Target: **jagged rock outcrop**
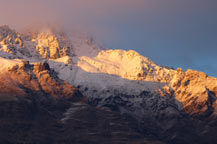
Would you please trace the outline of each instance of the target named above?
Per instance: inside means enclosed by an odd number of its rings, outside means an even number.
[[[14,30],[11,29],[7,26],[3,26],[1,27],[0,28],[0,50],[13,55],[23,57],[32,57],[32,53],[36,56],[41,57],[47,59],[54,59],[59,58],[63,56],[74,56],[73,47],[71,43],[64,32],[55,32],[58,31],[53,28],[47,28],[39,29],[32,31],[27,31],[24,33],[19,33]]]
[[[33,37],[32,42],[35,42],[36,44],[36,49],[40,55],[44,58],[49,58],[54,59],[59,58],[63,56],[72,56],[73,54],[73,50],[72,45],[68,39],[67,40],[65,34],[63,33],[57,34],[53,32],[51,31],[53,30],[48,30],[40,32],[38,32],[36,37]]]
[[[192,70],[188,70],[187,72],[180,70],[181,71],[177,71],[177,73],[174,78],[174,79],[171,84],[172,87],[177,100],[181,102],[183,105],[183,109],[188,113],[191,115],[196,116],[203,116],[207,118],[210,115],[217,117],[216,116],[215,112],[216,108],[216,98],[217,80],[216,78],[207,76],[205,73],[197,71]]]
[[[73,98],[74,93],[78,90],[77,89],[71,85],[69,83],[59,79],[55,73],[55,72],[50,69],[48,64],[46,63],[35,63],[31,64],[30,65],[28,61],[18,61],[18,63],[17,64],[12,62],[14,64],[12,65],[10,64],[12,60],[6,60],[2,58],[1,57],[1,61],[4,61],[4,64],[1,66],[6,68],[5,69],[3,68],[1,72],[0,78],[1,88],[0,93],[2,99],[3,95],[11,97],[18,96],[28,96],[30,92],[31,93],[39,93],[45,95],[49,95],[53,97],[54,98]]]
[[[8,26],[1,26],[0,29],[0,50],[1,50],[8,53],[12,54],[16,54],[16,53],[18,49],[15,48],[17,47],[22,48],[23,46],[23,42],[19,33],[18,34],[15,30],[11,30]]]

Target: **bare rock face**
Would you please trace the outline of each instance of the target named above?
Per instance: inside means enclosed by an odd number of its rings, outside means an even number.
[[[23,34],[23,37],[32,41],[30,42],[33,43],[35,45],[35,49],[39,54],[42,58],[49,59],[56,59],[65,56],[73,56],[74,54],[72,45],[65,33],[58,30],[58,29],[51,27],[43,27],[45,28],[40,28],[33,30],[29,30]]]
[[[72,45],[70,43],[64,36],[58,35],[58,36],[53,33],[49,32],[42,32],[37,35],[36,39],[31,40],[36,43],[36,49],[43,58],[49,58],[54,59],[59,58],[63,56],[71,56],[70,54],[72,49]]]
[[[0,78],[1,87],[0,94],[2,99],[3,95],[7,98],[7,96],[14,98],[14,96],[19,96],[19,95],[24,97],[29,95],[29,91],[31,93],[38,93],[42,95],[48,95],[54,98],[63,98],[68,99],[73,98],[74,94],[77,90],[76,88],[69,84],[69,83],[59,79],[55,73],[56,72],[52,71],[47,63],[37,63],[31,64],[30,65],[28,61],[23,61],[18,64],[8,68],[8,70],[3,72],[0,76]]]
[[[197,71],[191,70],[186,71],[188,72],[181,71],[177,71],[177,73],[171,85],[175,93],[176,99],[179,101],[183,104],[183,109],[188,113],[193,116],[206,116],[211,115],[215,116],[216,115],[214,111],[215,111],[216,99],[216,95],[217,79],[212,77],[207,76],[205,73]]]

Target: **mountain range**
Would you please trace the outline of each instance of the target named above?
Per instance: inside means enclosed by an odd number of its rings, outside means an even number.
[[[6,26],[0,26],[0,33],[0,112],[0,143],[53,143],[106,144],[156,144],[214,144],[217,140],[217,78],[211,77],[202,72],[191,70],[184,71],[180,68],[176,69],[160,65],[132,50],[127,51],[119,49],[108,49],[98,44],[87,34],[79,32],[65,32],[59,28],[48,26],[38,28],[29,28],[19,32]]]

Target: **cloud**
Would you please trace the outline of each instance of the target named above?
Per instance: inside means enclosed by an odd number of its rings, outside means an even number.
[[[123,15],[128,13],[134,11],[144,3],[140,0],[133,0],[135,1],[129,0],[90,0],[52,0],[0,0],[0,24],[9,24],[15,26],[21,26],[26,25],[30,23],[37,22],[45,22],[49,21],[54,23],[59,22],[59,23],[72,24],[79,23],[77,24],[89,23],[95,20],[95,21],[108,16],[115,16],[123,14]]]

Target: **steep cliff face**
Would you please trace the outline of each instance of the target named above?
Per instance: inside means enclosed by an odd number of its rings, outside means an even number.
[[[175,92],[176,98],[179,101],[183,104],[183,109],[188,113],[194,116],[204,116],[207,118],[211,115],[216,117],[216,98],[217,80],[216,78],[207,76],[205,73],[197,71],[191,70],[189,70],[186,72],[179,70],[176,74],[173,81],[171,82],[171,86]]]
[[[14,98],[17,96],[22,96],[24,97],[29,95],[29,93],[38,93],[44,95],[49,95],[53,97],[54,98],[72,98],[77,89],[71,85],[69,83],[59,79],[55,73],[55,72],[50,69],[48,64],[46,63],[35,63],[31,64],[27,61],[21,60],[10,60],[2,58],[1,59],[0,58],[1,62],[2,69],[1,67],[0,84],[1,85],[0,94],[2,99],[5,95],[7,98],[8,96]]]

